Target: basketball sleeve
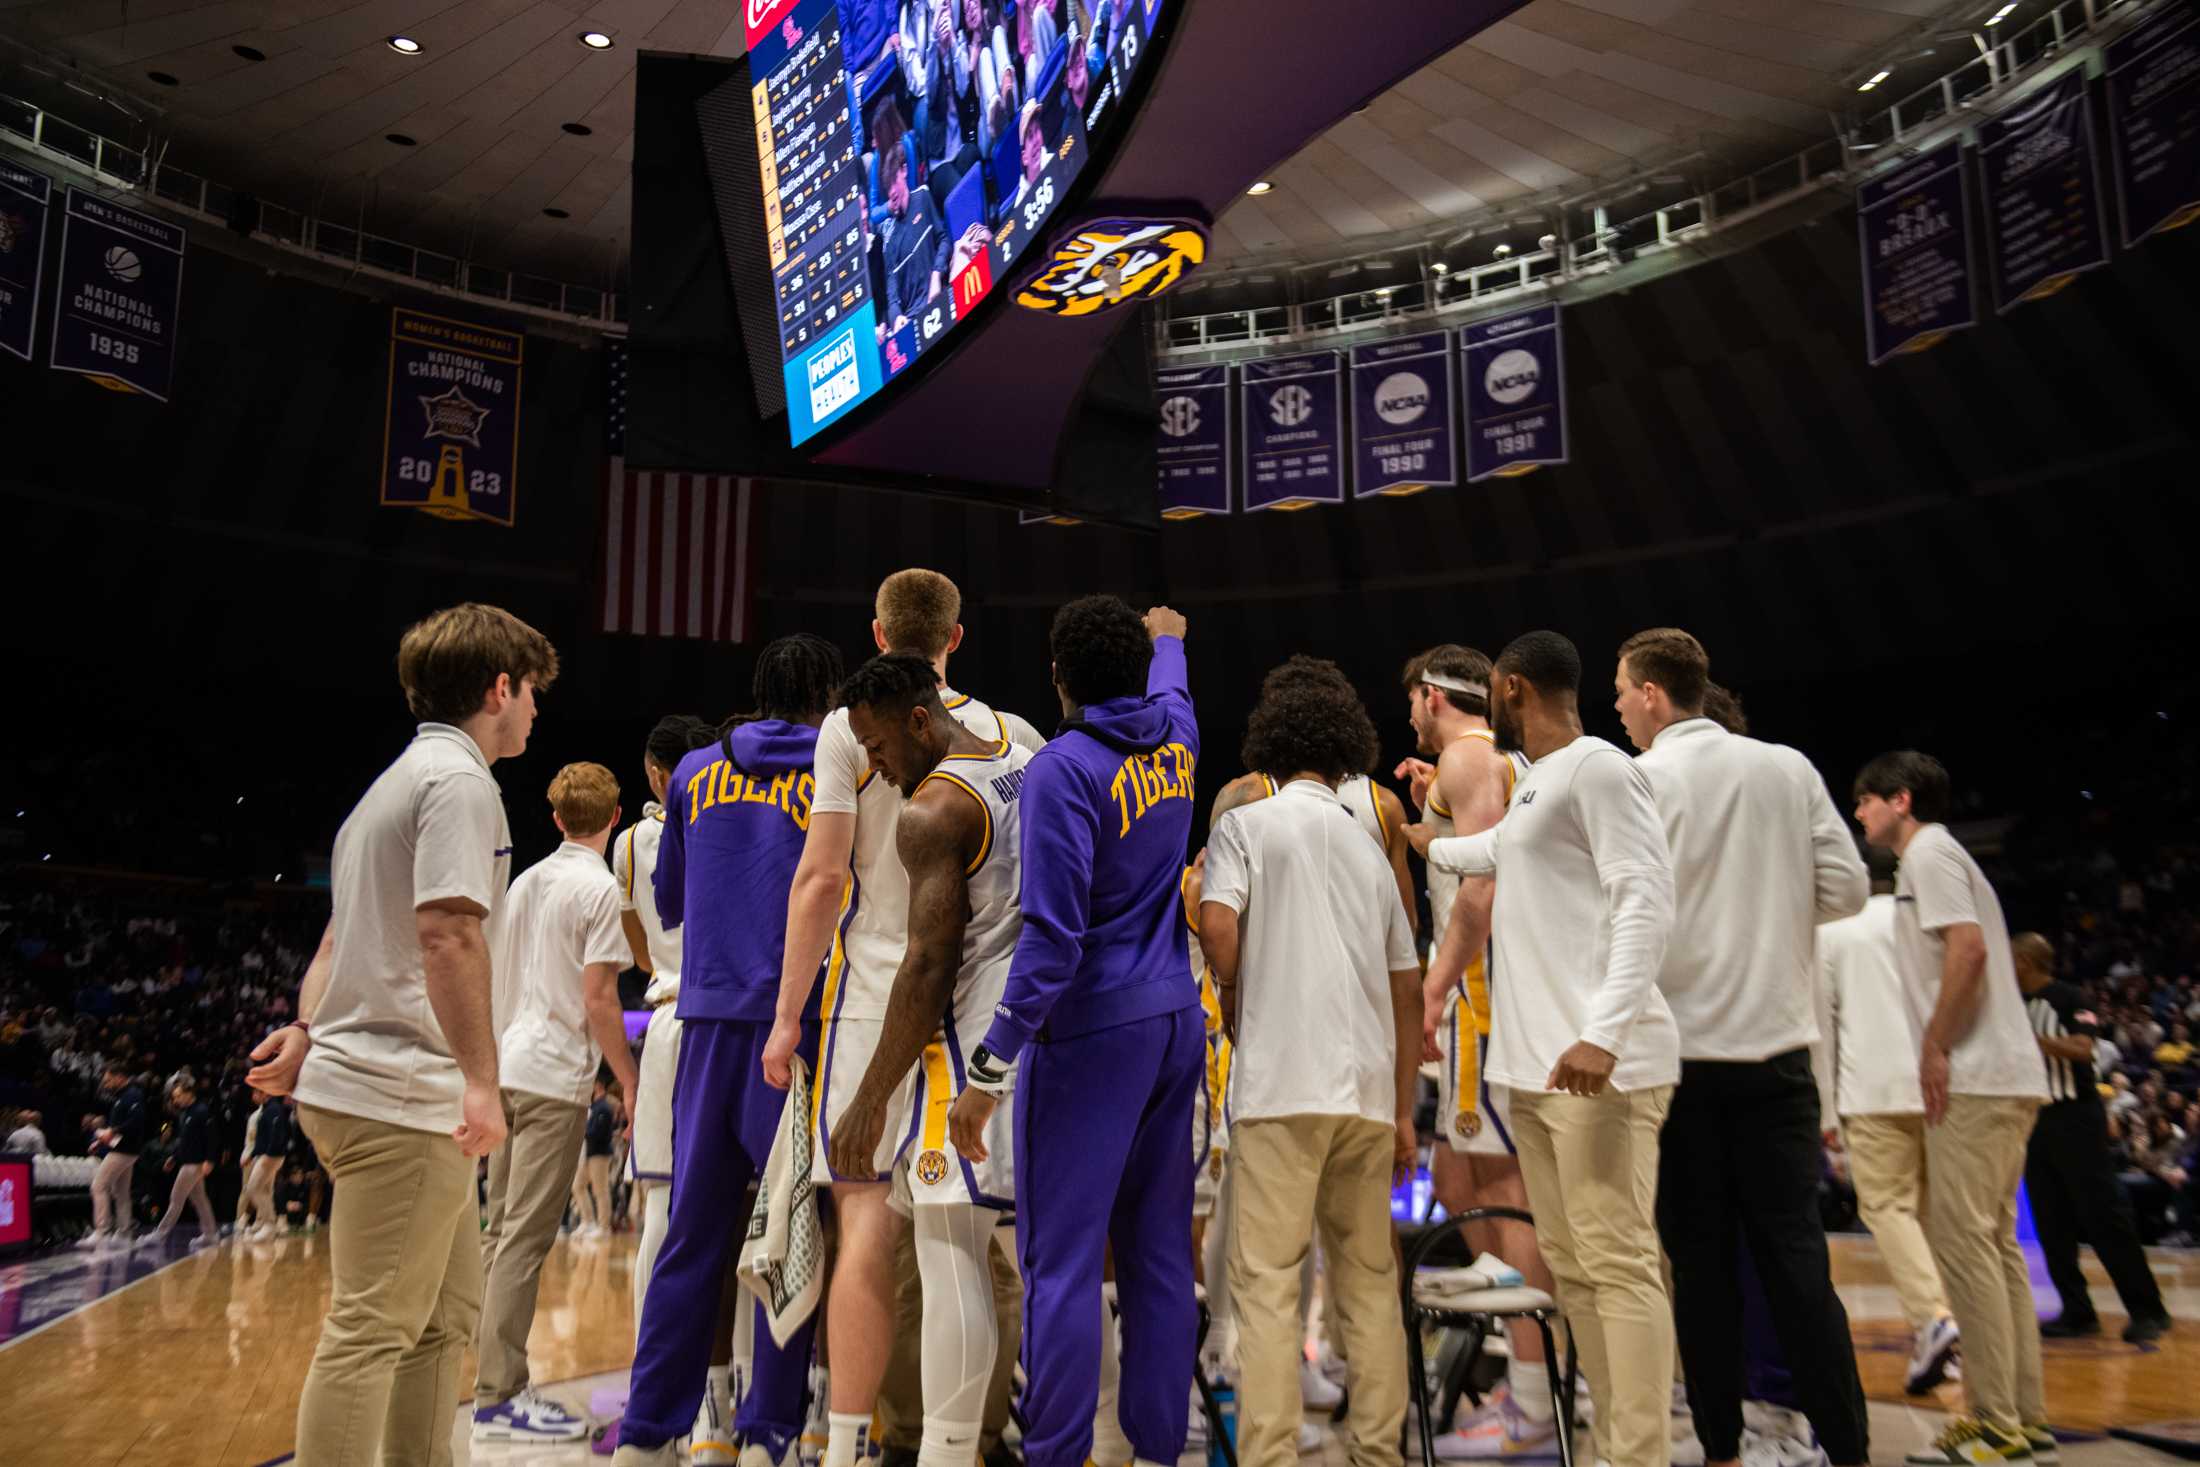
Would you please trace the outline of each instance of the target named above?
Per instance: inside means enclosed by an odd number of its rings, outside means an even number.
[[[609,964],[619,971],[631,966],[633,961],[620,918],[622,901],[618,887],[612,883],[605,883],[592,890],[584,910],[583,959],[585,965]]]
[[[815,793],[811,803],[812,813],[857,813],[859,792],[868,772],[869,758],[854,737],[846,710],[835,710],[821,726],[814,756]]]
[[[1966,860],[1954,837],[1942,829],[1924,841],[1923,851],[1915,838],[1905,857],[1905,866],[1921,929],[1933,933],[1964,923],[1981,925]]]
[[[415,832],[413,869],[415,909],[438,901],[464,900],[488,912],[496,904],[496,839],[502,818],[501,797],[495,785],[484,775],[461,772],[432,777],[420,784],[414,800]]]
[[[1207,863],[1202,878],[1201,901],[1218,903],[1242,914],[1249,898],[1249,853],[1246,845],[1244,825],[1237,810],[1227,812],[1211,833],[1207,848]]]

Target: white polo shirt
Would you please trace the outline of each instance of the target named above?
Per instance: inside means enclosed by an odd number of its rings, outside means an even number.
[[[513,1006],[509,1016],[500,1016],[499,1056],[502,1088],[587,1106],[602,1056],[588,1025],[583,970],[597,963],[624,969],[632,959],[619,918],[619,888],[596,850],[569,840],[514,881],[505,908],[502,967],[513,976]]]
[[[1241,914],[1239,1000],[1230,1107],[1231,1122],[1307,1114],[1356,1116],[1390,1126],[1397,1119],[1396,1038],[1389,974],[1419,967],[1412,934],[1389,862],[1333,791],[1315,780],[1284,784],[1275,797],[1230,811],[1210,834],[1202,900],[1227,906]]]
[[[1920,1115],[1924,1112],[1918,1071],[1923,1029],[1905,994],[1896,947],[1895,930],[1896,898],[1891,895],[1870,896],[1862,913],[1825,924],[1816,930],[1819,981],[1834,1083],[1834,1109],[1838,1115]]]
[[[1965,1095],[2048,1099],[2046,1071],[2016,978],[2006,923],[1996,894],[1973,858],[1942,824],[1921,825],[1901,857],[1897,878],[1895,933],[1905,992],[1921,1042],[1940,994],[1947,926],[1972,922],[1981,928],[1987,953],[1979,998],[1971,1024],[1951,1049],[1950,1093]]]
[[[651,991],[663,990],[666,996],[676,996],[682,949],[681,928],[664,929],[653,895],[657,854],[665,817],[664,806],[653,800],[645,804],[642,818],[614,839],[611,851],[613,876],[619,892],[620,910],[635,912],[641,924],[652,968]]]
[[[418,907],[441,900],[464,899],[486,910],[485,934],[492,956],[498,948],[501,909],[510,877],[511,839],[498,786],[481,751],[461,729],[425,722],[400,757],[374,781],[338,831],[331,866],[333,950],[328,987],[312,1020],[312,1044],[294,1092],[300,1103],[417,1130],[446,1133],[461,1124],[464,1080],[429,1003],[416,917]]]
[[[1462,875],[1497,875],[1492,920],[1492,1029],[1485,1073],[1492,1084],[1541,1093],[1561,1054],[1583,1039],[1616,1056],[1610,1087],[1628,1092],[1674,1084],[1679,1079],[1679,1043],[1672,1013],[1656,982],[1673,923],[1674,901],[1670,856],[1650,784],[1637,762],[1600,737],[1583,735],[1532,764],[1518,782],[1503,820],[1484,832],[1432,841],[1427,859]]]
[[[1707,718],[1691,718],[1664,727],[1637,761],[1656,798],[1672,860],[1676,915],[1658,981],[1678,1028],[1681,1056],[1687,1060],[1758,1061],[1811,1045],[1816,1039],[1814,935],[1817,924],[1857,913],[1869,894],[1868,876],[1851,834],[1813,764],[1797,750],[1732,734]]]

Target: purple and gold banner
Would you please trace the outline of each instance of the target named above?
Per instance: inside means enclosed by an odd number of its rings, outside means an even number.
[[[1494,476],[1514,477],[1546,464],[1564,464],[1568,456],[1560,308],[1552,303],[1470,324],[1459,332],[1464,358],[1467,482],[1472,483]]]
[[[1860,185],[1858,195],[1859,231],[1864,281],[1868,362],[1876,365],[1895,355],[1926,350],[1955,331],[1976,325],[1968,211],[1969,175],[1958,138]]]
[[[1183,519],[1231,512],[1233,501],[1230,418],[1230,375],[1228,365],[1155,371],[1153,378],[1157,418],[1156,452],[1159,506],[1163,519]]]
[[[51,186],[47,177],[0,160],[0,349],[30,361],[40,291]]]
[[[1341,503],[1344,498],[1343,435],[1340,353],[1328,350],[1243,364],[1240,370],[1245,423],[1246,509],[1300,509],[1322,503]]]
[[[187,239],[181,228],[72,186],[66,193],[50,366],[56,370],[81,374],[117,391],[140,393],[165,402],[170,391],[180,313],[180,283]]]
[[[1453,436],[1453,354],[1447,334],[1436,332],[1355,347],[1351,349],[1354,497],[1412,494],[1431,487],[1452,487],[1458,483]]]
[[[505,526],[514,524],[521,382],[524,335],[396,306],[393,310],[385,439],[380,495],[382,505],[419,509],[442,518],[485,521]]]
[[[2106,65],[2110,140],[2117,178],[2122,244],[2128,249],[2150,235],[2181,227],[2200,215],[2200,12],[2189,4],[2169,4],[2148,16],[2102,49]]]
[[[2056,293],[2079,274],[2107,263],[2108,247],[2084,73],[2074,68],[2049,86],[1981,125],[1978,151],[1983,181],[1996,312]]]

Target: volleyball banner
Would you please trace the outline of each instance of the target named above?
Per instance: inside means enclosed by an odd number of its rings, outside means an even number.
[[[72,186],[66,192],[50,365],[56,370],[84,375],[113,390],[143,394],[165,402],[169,396],[180,312],[180,285],[186,243],[183,229]]]
[[[51,183],[44,175],[22,169],[0,158],[0,348],[28,362],[31,357],[42,275]]]
[[[1351,348],[1354,497],[1409,495],[1431,487],[1457,485],[1453,439],[1453,358],[1447,334],[1436,332]]]
[[[1157,417],[1156,454],[1160,513],[1165,520],[1231,513],[1233,501],[1230,418],[1230,375],[1228,365],[1155,371],[1153,378]]]
[[[1244,502],[1248,511],[1267,509],[1291,510],[1344,500],[1343,435],[1340,353],[1330,350],[1243,364],[1241,368],[1247,484]]]
[[[395,306],[392,319],[380,504],[417,509],[443,518],[513,525],[524,335]]]
[[[2045,89],[1980,125],[1978,154],[1982,172],[1994,301],[1998,313],[2057,292],[2081,273],[2108,263],[2108,247],[2084,73],[2074,68]]]
[[[1467,482],[1525,474],[1540,466],[1567,462],[1568,449],[1560,308],[1554,303],[1470,324],[1459,331],[1464,363]]]
[[[2188,4],[2162,6],[2102,48],[2106,67],[2110,141],[2116,174],[2122,244],[2128,249],[2152,234],[2178,228],[2200,217],[2200,13]]]
[[[1864,282],[1868,361],[1875,366],[1893,356],[1926,350],[1956,331],[1976,325],[1969,217],[1970,176],[1960,139],[1955,139],[1859,186],[1858,197],[1859,231]]]

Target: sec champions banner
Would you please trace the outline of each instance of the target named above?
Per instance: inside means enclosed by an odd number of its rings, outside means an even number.
[[[392,310],[392,331],[380,503],[418,509],[444,518],[514,524],[523,334],[398,307]]]
[[[1352,348],[1350,356],[1355,497],[1411,494],[1435,486],[1457,485],[1453,441],[1453,365],[1450,341],[1439,331]]]
[[[2108,263],[2108,245],[2083,70],[2072,70],[2050,86],[1981,124],[1978,151],[1983,177],[1996,311],[2055,293],[2081,273]]]
[[[1247,480],[1245,509],[1300,509],[1319,503],[1339,503],[1344,499],[1340,355],[1335,351],[1321,351],[1285,358],[1247,362],[1241,367]]]
[[[1869,362],[1876,365],[1893,356],[1926,350],[1955,331],[1976,325],[1968,209],[1970,171],[1964,166],[1962,141],[1955,139],[1859,186],[1858,201]]]
[[[182,229],[71,186],[66,195],[50,366],[57,370],[85,375],[104,386],[166,401],[171,384],[186,239]]]
[[[51,182],[46,177],[0,160],[0,348],[27,361],[31,356],[44,256]]]
[[[1232,505],[1229,367],[1217,366],[1156,371],[1153,377],[1157,417],[1156,452],[1160,511],[1164,519],[1187,519],[1206,514],[1229,514]]]
[[[1466,410],[1467,479],[1470,484],[1494,476],[1518,476],[1540,466],[1567,462],[1564,376],[1559,307],[1554,303],[1475,323],[1461,329]]]

